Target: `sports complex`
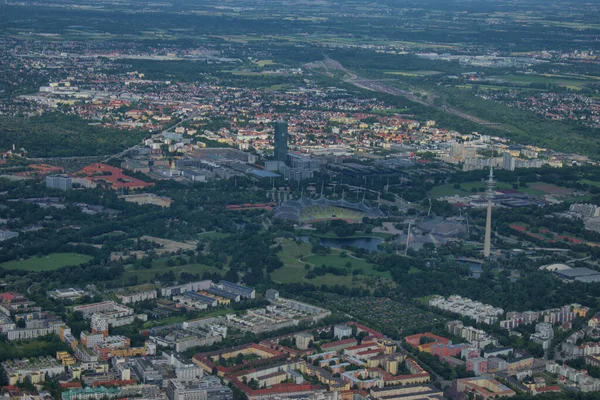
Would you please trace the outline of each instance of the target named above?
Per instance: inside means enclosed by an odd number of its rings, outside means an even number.
[[[367,206],[364,202],[353,203],[349,202],[344,199],[336,200],[331,200],[321,197],[318,199],[310,199],[303,196],[297,200],[288,200],[280,204],[274,211],[274,217],[306,223],[340,219],[349,222],[361,222],[363,217],[376,218],[384,217],[385,215],[379,208]]]

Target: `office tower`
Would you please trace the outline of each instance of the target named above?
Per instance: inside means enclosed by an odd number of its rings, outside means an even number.
[[[275,134],[274,139],[274,159],[277,161],[286,162],[287,156],[288,134],[288,127],[287,122],[280,120],[274,123]]]

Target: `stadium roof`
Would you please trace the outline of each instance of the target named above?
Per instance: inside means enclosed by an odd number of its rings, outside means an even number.
[[[600,275],[600,272],[586,268],[571,268],[573,269],[559,270],[555,271],[555,273],[566,278],[570,278],[571,279],[579,277],[595,275]]]
[[[281,203],[279,207],[276,208],[274,216],[277,218],[300,221],[300,212],[305,208],[316,206],[335,207],[345,208],[362,212],[373,218],[384,217],[385,215],[379,208],[367,206],[364,202],[355,203],[347,201],[343,198],[339,200],[332,200],[326,199],[323,195],[318,199],[311,199],[307,198],[302,194],[301,198],[297,200],[289,200]]]

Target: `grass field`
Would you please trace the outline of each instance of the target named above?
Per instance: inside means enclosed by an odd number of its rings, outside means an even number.
[[[339,207],[331,206],[321,206],[317,205],[302,209],[300,213],[300,220],[304,222],[333,219],[333,218],[342,219],[349,221],[361,221],[366,214],[359,211]]]
[[[274,63],[274,61],[272,60],[266,59],[264,60],[259,60],[254,63],[258,65],[258,66],[263,67],[267,65],[273,65]]]
[[[283,267],[278,269],[271,273],[271,278],[275,281],[283,283],[287,283],[300,282],[304,281],[304,277],[307,272],[304,267],[306,263],[298,259],[302,257],[311,254],[311,245],[303,242],[299,244],[291,240],[286,239],[281,241],[282,250],[279,254],[279,256],[284,265]]]
[[[596,187],[600,187],[600,182],[594,181],[587,179],[581,179],[579,182],[583,184],[585,184]]]
[[[379,276],[387,278],[390,278],[389,272],[382,272],[375,270],[374,265],[362,259],[346,256],[348,257],[341,257],[339,252],[334,252],[332,249],[332,254],[323,256],[319,255],[310,256],[306,258],[306,262],[314,266],[329,265],[339,268],[343,268],[349,261],[352,265],[352,269],[363,269],[365,275]]]
[[[382,272],[375,270],[375,266],[363,259],[355,258],[350,256],[344,257],[341,256],[341,251],[336,249],[331,249],[331,253],[327,255],[311,255],[311,245],[305,242],[298,244],[291,240],[286,239],[281,241],[283,250],[279,254],[280,259],[284,263],[283,267],[276,270],[271,273],[271,278],[275,281],[283,283],[309,282],[318,285],[324,284],[331,285],[337,284],[352,287],[359,287],[365,285],[365,280],[380,278],[386,280],[392,279],[388,271]],[[357,279],[353,279],[354,275],[342,276],[327,274],[310,279],[306,279],[305,276],[308,272],[305,268],[306,263],[312,267],[319,267],[324,264],[340,268],[344,267],[347,262],[351,262],[352,270],[359,269],[363,270],[361,274],[357,275]]]
[[[390,75],[399,75],[409,77],[429,76],[441,74],[441,72],[432,70],[415,70],[413,71],[391,71],[385,72],[385,74]]]
[[[48,255],[40,257],[34,257],[24,260],[18,260],[10,261],[0,264],[0,268],[8,270],[42,271],[56,270],[62,267],[79,265],[87,262],[91,260],[91,256],[74,253],[52,253]]]
[[[540,196],[545,194],[552,195],[563,195],[561,196],[570,195],[575,191],[573,189],[559,186],[543,182],[538,182],[534,183],[531,183],[528,188],[519,189],[519,190],[529,194],[536,195]]]
[[[216,268],[199,264],[190,264],[179,266],[170,267],[166,265],[168,258],[154,260],[150,269],[135,269],[133,265],[126,266],[122,278],[126,280],[133,276],[137,276],[140,283],[152,281],[156,273],[163,274],[172,270],[176,277],[179,277],[180,273],[183,272],[202,275],[206,272],[217,272],[224,274],[225,270],[220,270]]]
[[[596,80],[589,78],[563,75],[544,74],[546,75],[507,75],[491,77],[490,79],[505,82],[520,84],[541,83],[567,87],[567,88],[579,90],[587,84],[596,82]]]

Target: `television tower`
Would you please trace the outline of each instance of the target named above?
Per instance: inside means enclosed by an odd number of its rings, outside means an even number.
[[[491,252],[491,230],[492,208],[492,202],[494,195],[496,186],[496,182],[493,176],[493,147],[492,149],[492,155],[490,159],[490,172],[489,177],[486,183],[487,208],[486,225],[484,247],[484,257],[489,257]]]

